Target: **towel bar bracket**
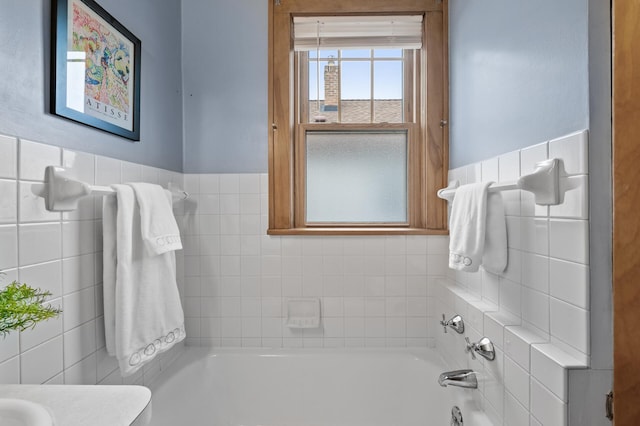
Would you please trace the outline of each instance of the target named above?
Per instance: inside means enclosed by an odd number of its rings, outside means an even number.
[[[92,192],[91,187],[85,183],[68,177],[64,168],[57,166],[47,166],[45,172],[45,184],[41,195],[44,196],[47,210],[52,211],[71,211],[78,208],[78,201]]]
[[[564,163],[561,159],[553,158],[536,163],[536,168],[533,173],[520,177],[516,182],[500,183],[494,183],[489,187],[489,191],[493,192],[517,189],[525,190],[534,194],[535,203],[539,205],[557,205],[563,203],[565,192],[578,187],[580,184],[579,176],[567,174],[564,167]],[[459,185],[459,181],[452,181],[449,186],[438,191],[438,197],[452,202],[456,190]]]

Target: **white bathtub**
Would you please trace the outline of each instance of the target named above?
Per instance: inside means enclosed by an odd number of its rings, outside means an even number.
[[[440,386],[436,383],[443,364],[434,351],[426,350],[265,350],[188,348],[150,387],[153,393],[152,426],[201,425],[218,426],[438,426],[450,424],[452,405],[457,405],[462,409],[465,426],[491,426],[483,413],[474,408],[473,390]]]

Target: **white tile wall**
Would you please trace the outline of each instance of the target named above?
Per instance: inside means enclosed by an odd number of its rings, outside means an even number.
[[[43,182],[45,166],[64,164],[77,178],[90,183],[109,184],[146,178],[158,183],[174,182],[182,187],[182,174],[175,173],[85,153],[71,151],[48,145],[0,135],[0,270],[6,274],[0,278],[0,287],[15,279],[51,292],[50,304],[63,308],[62,315],[21,333],[12,332],[5,338],[0,337],[0,383],[62,383],[85,384],[106,383],[115,384],[148,382],[161,368],[175,357],[180,348],[166,354],[139,373],[124,380],[120,376],[115,359],[106,355],[102,311],[102,275],[101,198],[82,200],[77,211],[62,214],[45,211],[43,199],[34,195],[31,188]],[[183,255],[177,252],[178,280],[181,286],[183,282]],[[177,217],[181,218],[182,210],[180,204],[176,208]]]
[[[361,237],[279,237],[266,235],[268,203],[266,174],[203,174],[185,176],[185,188],[193,195],[185,207],[185,310],[187,318],[188,344],[214,346],[315,347],[392,346],[428,346],[433,344],[431,323],[429,282],[446,275],[445,264],[448,238],[435,236]],[[289,329],[284,325],[288,298],[321,297],[322,327],[318,330]]]
[[[464,355],[464,343],[460,335],[436,333],[436,344],[453,368],[471,368],[482,373],[486,380],[476,398],[496,424],[513,425],[566,425],[568,421],[568,369],[585,368],[589,362],[589,267],[587,133],[583,131],[451,171],[450,178],[469,183],[484,181],[511,181],[534,171],[536,162],[549,158],[563,158],[568,173],[578,175],[579,187],[567,192],[563,204],[550,207],[534,205],[533,194],[523,191],[511,191],[503,193],[507,223],[509,253],[509,265],[502,274],[448,272],[448,281],[441,281],[436,290],[438,309],[447,316],[460,313],[469,325],[467,334],[472,340],[485,335],[494,342],[498,356],[495,362],[483,361],[479,363]]]
[[[77,211],[61,215],[46,212],[41,199],[32,195],[31,186],[41,182],[44,165],[63,164],[87,182],[105,185],[125,181],[182,184],[192,198],[175,209],[183,235],[184,251],[178,253],[178,277],[186,313],[187,344],[208,346],[293,347],[436,346],[455,368],[472,368],[484,375],[475,398],[496,424],[514,425],[541,424],[564,425],[567,418],[566,375],[549,374],[587,364],[589,352],[588,325],[588,238],[586,134],[576,134],[451,171],[449,177],[467,183],[485,180],[512,180],[533,170],[535,162],[556,154],[567,158],[567,172],[581,174],[582,187],[567,194],[565,204],[554,209],[535,205],[530,194],[517,191],[505,195],[510,264],[502,275],[453,273],[447,270],[448,238],[435,236],[359,237],[267,237],[267,176],[263,174],[218,174],[184,175],[0,135],[0,268],[6,273],[5,282],[17,279],[52,291],[52,300],[65,310],[61,318],[20,334],[12,333],[0,343],[0,383],[145,383],[176,355],[168,354],[127,380],[121,379],[115,359],[105,354],[101,304],[101,199],[84,201]],[[497,362],[472,361],[464,352],[464,338],[454,333],[443,334],[437,322],[442,315],[462,314],[468,324],[466,335],[476,341],[485,334],[497,344]],[[288,298],[321,297],[322,327],[318,330],[289,330],[284,324]]]
[[[76,211],[62,214],[46,212],[42,198],[33,195],[32,186],[42,183],[45,165],[64,165],[83,181],[100,185],[139,180],[162,184],[175,183],[193,195],[190,201],[177,207],[176,212],[182,228],[185,250],[178,253],[179,284],[184,287],[183,295],[189,343],[198,345],[291,347],[310,346],[428,346],[433,344],[433,329],[429,311],[431,295],[428,284],[445,275],[447,237],[267,237],[267,178],[264,174],[183,175],[104,157],[65,150],[48,145],[0,135],[0,267],[6,273],[5,282],[15,279],[52,291],[52,303],[62,306],[64,313],[59,319],[38,325],[36,329],[7,337],[0,346],[0,382],[122,383],[115,360],[105,353],[102,321],[101,198],[83,200]],[[321,297],[323,321],[321,330],[291,330],[283,326],[287,298]],[[44,354],[51,351],[56,362],[47,363],[51,370],[26,373],[23,360],[40,363]],[[161,368],[155,364],[123,382],[142,383]],[[20,366],[18,374],[11,367]]]

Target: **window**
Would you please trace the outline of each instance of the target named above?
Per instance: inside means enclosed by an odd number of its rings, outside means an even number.
[[[446,205],[436,197],[436,190],[446,185],[447,146],[446,107],[447,82],[445,25],[447,12],[440,0],[402,0],[391,2],[376,0],[328,0],[321,2],[304,2],[293,0],[281,0],[270,6],[270,104],[269,117],[272,124],[269,141],[269,234],[413,234],[444,233],[446,226]]]

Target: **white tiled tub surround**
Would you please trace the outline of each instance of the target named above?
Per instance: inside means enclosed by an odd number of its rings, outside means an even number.
[[[492,362],[482,359],[474,361],[464,351],[464,337],[453,332],[436,334],[436,345],[453,368],[470,368],[483,373],[479,391],[473,395],[497,425],[566,425],[568,414],[568,369],[585,368],[589,363],[589,270],[587,132],[580,132],[481,162],[450,171],[450,180],[456,179],[464,183],[487,181],[512,181],[534,170],[536,162],[549,158],[563,158],[568,174],[580,174],[581,187],[566,193],[564,204],[548,207],[534,205],[532,194],[522,191],[503,192],[507,219],[509,258],[508,269],[502,274],[449,272],[448,279],[439,281],[435,291],[438,311],[431,315],[444,313],[448,318],[455,313],[462,315],[466,326],[465,336],[474,342],[487,335],[496,346],[496,360]]]
[[[100,198],[84,200],[77,211],[63,214],[45,212],[43,200],[31,194],[31,186],[42,181],[45,165],[60,164],[70,168],[81,180],[102,185],[128,181],[184,184],[192,199],[175,207],[184,238],[185,252],[178,252],[178,278],[185,306],[188,344],[207,346],[289,347],[438,346],[453,368],[469,366],[483,374],[479,391],[472,394],[497,424],[567,424],[567,367],[586,367],[589,358],[588,319],[588,235],[586,134],[577,134],[451,171],[451,177],[464,183],[486,180],[512,180],[533,170],[535,162],[552,157],[563,157],[568,173],[583,175],[584,186],[567,194],[564,205],[548,208],[534,205],[530,194],[518,191],[504,194],[508,225],[510,264],[504,275],[452,273],[447,270],[448,237],[271,237],[263,234],[267,226],[267,176],[263,174],[219,174],[185,175],[0,135],[0,269],[6,273],[3,283],[16,279],[51,291],[65,314],[24,333],[12,333],[0,343],[0,383],[122,383],[115,360],[106,355],[102,322]],[[436,325],[441,313],[464,315],[468,336],[474,341],[487,334],[497,346],[497,362],[473,361],[463,352],[463,337],[451,332],[444,334]],[[318,296],[322,302],[322,328],[318,330],[291,330],[284,326],[287,299]],[[124,383],[147,383],[176,355],[173,350]]]
[[[185,207],[185,309],[188,345],[236,347],[347,347],[432,346],[434,317],[428,308],[431,297],[430,286],[436,277],[445,277],[448,238],[440,236],[354,237],[266,236],[268,206],[266,174],[187,174],[185,178],[185,189],[192,195]],[[284,326],[288,298],[312,297],[321,299],[322,328],[318,329],[290,329]]]
[[[121,379],[115,358],[108,356],[105,348],[102,301],[102,264],[101,197],[89,197],[81,201],[78,210],[66,213],[46,212],[43,199],[32,194],[32,186],[43,182],[45,166],[62,165],[70,170],[77,178],[90,184],[107,185],[120,182],[141,181],[166,185],[169,181],[182,186],[182,174],[85,153],[71,151],[57,147],[0,135],[0,268],[6,275],[0,279],[0,286],[4,286],[15,279],[52,292],[51,304],[62,307],[63,312],[58,318],[38,324],[34,329],[20,333],[12,332],[5,338],[0,337],[0,383],[105,384],[146,384],[177,355],[181,347],[164,354],[133,376]],[[177,252],[178,282],[182,287],[183,265],[182,252]],[[180,220],[182,213],[180,202],[174,211]]]

